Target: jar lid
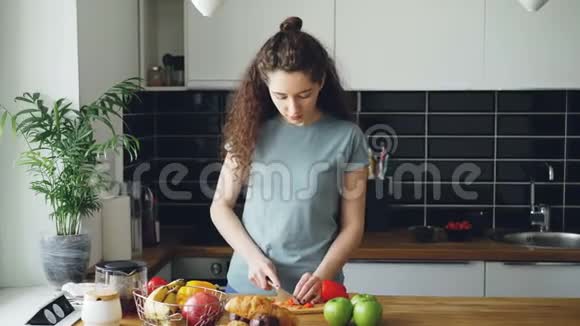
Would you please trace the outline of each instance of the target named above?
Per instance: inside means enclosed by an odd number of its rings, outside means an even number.
[[[99,289],[96,289],[85,292],[84,299],[86,301],[109,301],[119,299],[119,294],[116,290],[108,288],[103,288]]]
[[[107,271],[122,272],[128,274],[139,272],[146,270],[147,266],[145,262],[141,261],[123,260],[118,260],[116,261],[106,261],[98,263],[96,266],[97,269],[101,269]]]

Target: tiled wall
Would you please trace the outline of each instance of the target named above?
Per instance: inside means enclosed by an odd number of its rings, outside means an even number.
[[[209,218],[209,206],[211,195],[205,196],[199,181],[199,177],[203,169],[217,162],[221,128],[223,124],[226,92],[145,92],[140,94],[140,101],[135,101],[125,116],[126,124],[125,132],[133,134],[140,139],[142,146],[139,160],[129,163],[125,154],[124,180],[131,180],[135,176],[156,193],[158,213],[162,225],[192,227],[195,233],[193,239],[197,242],[209,243],[223,241],[213,226]],[[209,173],[207,185],[214,190],[219,172]],[[139,170],[144,169],[148,171],[142,174]]]
[[[578,177],[580,164],[580,92],[554,91],[478,91],[474,92],[364,92],[360,94],[358,121],[364,131],[378,123],[389,125],[396,134],[387,144],[392,147],[393,139],[398,145],[391,159],[386,185],[391,184],[391,189],[401,189],[399,198],[394,190],[384,191],[388,195],[379,203],[373,203],[373,193],[369,199],[371,205],[390,207],[383,213],[388,221],[381,220],[379,215],[370,221],[378,228],[388,226],[405,226],[422,223],[441,225],[451,219],[475,216],[486,226],[499,228],[522,227],[529,225],[530,179],[534,178],[536,185],[536,203],[548,203],[552,208],[552,226],[555,230],[580,228],[580,185]],[[424,167],[430,172],[417,177],[408,172],[401,177],[394,177],[404,164]],[[454,179],[453,173],[460,173],[462,164],[464,170],[476,170],[478,177],[468,182],[465,173]],[[548,181],[548,164],[554,168],[554,181]],[[474,197],[462,196],[457,187],[474,193]]]
[[[530,177],[536,179],[536,201],[552,205],[552,225],[554,229],[580,229],[580,91],[464,91],[458,92],[362,92],[352,93],[357,122],[368,135],[371,145],[373,139],[393,150],[385,180],[370,180],[367,201],[367,229],[379,231],[387,228],[423,224],[443,224],[450,219],[477,215],[483,225],[491,227],[522,227],[528,223]],[[209,230],[210,238],[217,236],[209,220],[208,205],[210,199],[200,191],[199,174],[202,168],[218,160],[219,138],[228,92],[146,92],[126,115],[127,130],[141,139],[143,147],[139,161],[126,165],[125,178],[130,178],[142,162],[151,163],[151,170],[142,176],[143,182],[152,186],[159,198],[159,215],[164,225],[194,225],[197,230]],[[164,169],[170,169],[173,162],[186,167],[187,174],[175,185],[166,177],[160,178]],[[474,169],[478,176],[470,182],[465,181],[466,172],[458,179],[453,178],[459,167]],[[547,181],[547,163],[555,169],[555,181]],[[475,193],[473,199],[457,191],[458,187]],[[166,198],[167,191],[184,191],[185,197],[173,194]],[[209,176],[214,182],[218,174],[214,173]]]

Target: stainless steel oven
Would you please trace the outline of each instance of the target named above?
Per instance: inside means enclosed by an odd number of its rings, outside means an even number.
[[[173,259],[172,266],[172,279],[181,278],[188,280],[204,280],[218,285],[222,288],[225,288],[227,281],[227,273],[230,262],[230,257],[177,257]]]

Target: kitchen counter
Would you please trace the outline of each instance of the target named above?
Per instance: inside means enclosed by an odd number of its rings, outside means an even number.
[[[389,232],[371,233],[366,233],[361,246],[351,255],[350,260],[395,261],[541,261],[580,262],[580,249],[564,249],[530,248],[497,242],[486,238],[476,238],[468,242],[454,242],[420,243],[415,242],[411,233],[406,230],[398,230]],[[154,274],[173,257],[230,257],[234,251],[228,246],[197,246],[176,244],[144,249],[143,257],[136,259],[141,259],[147,262],[150,269],[150,275]]]
[[[580,299],[565,299],[481,298],[418,297],[393,297],[381,296],[377,298],[383,306],[383,320],[382,325],[394,326],[399,325],[485,325],[489,326],[498,325],[576,325],[580,324]],[[322,314],[314,314],[310,315],[300,315],[298,320],[300,326],[326,325]],[[124,319],[121,325],[125,326],[142,325],[136,317]],[[220,324],[224,326],[227,322],[225,315]],[[74,326],[82,326],[81,321]]]

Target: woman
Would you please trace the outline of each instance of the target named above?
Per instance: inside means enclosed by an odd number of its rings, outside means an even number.
[[[292,292],[299,302],[320,302],[321,284],[325,278],[343,282],[342,268],[351,253],[359,244],[363,235],[366,185],[368,162],[365,137],[358,126],[351,122],[343,91],[332,60],[320,42],[301,30],[302,20],[291,16],[280,25],[280,31],[267,40],[255,57],[233,99],[224,129],[225,157],[211,208],[211,218],[217,229],[234,250],[228,273],[228,292],[261,293],[280,287]],[[236,215],[233,210],[243,185],[248,185],[242,221]]]

